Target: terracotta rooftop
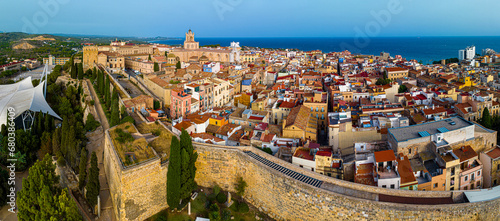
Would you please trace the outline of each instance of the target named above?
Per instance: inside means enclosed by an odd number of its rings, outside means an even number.
[[[183,121],[179,123],[174,126],[177,129],[181,131],[183,130],[181,129],[186,129],[190,127],[191,125],[192,127],[192,123],[187,121]]]
[[[219,131],[220,126],[216,126],[216,125],[209,124],[206,129],[206,132],[215,133],[213,134],[217,133],[218,129]]]
[[[296,126],[303,130],[305,130],[307,127],[308,122],[311,114],[310,113],[310,109],[304,106],[297,106],[299,107],[294,107],[288,116],[286,120],[286,124],[285,127],[288,127],[292,125]]]
[[[377,163],[379,162],[383,162],[392,161],[396,160],[396,158],[393,150],[383,150],[385,151],[380,151],[374,152],[375,159]]]
[[[313,161],[314,160],[314,156],[310,155],[310,149],[302,148],[297,148],[294,154],[294,157],[300,158]]]
[[[401,180],[401,184],[411,183],[412,182],[416,182],[416,179],[413,173],[413,171],[411,167],[411,164],[407,156],[400,154],[397,160],[398,164],[398,170]]]
[[[500,149],[499,147],[495,147],[495,148],[487,152],[486,154],[493,159],[496,159],[500,157]]]
[[[460,160],[460,162],[462,162],[478,156],[478,154],[473,150],[471,146],[467,145],[467,146],[462,147],[458,149],[453,150],[453,152]]]

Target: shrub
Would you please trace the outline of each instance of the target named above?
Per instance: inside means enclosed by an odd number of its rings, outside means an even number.
[[[134,118],[130,116],[127,116],[122,119],[120,124],[122,124],[126,122],[131,122],[129,123],[135,124],[135,122]]]
[[[94,106],[93,105],[95,104],[95,101],[94,100],[90,100],[90,105]]]
[[[233,200],[233,204],[228,208],[235,212],[238,212],[238,201],[235,201],[233,198],[232,202]]]
[[[221,215],[222,220],[227,221],[231,219],[231,213],[229,209],[223,209]]]
[[[216,195],[218,195],[220,191],[220,187],[217,185],[215,185],[213,189],[213,193]]]
[[[216,203],[212,203],[214,204],[211,204],[209,210],[214,212],[215,211],[219,212],[220,208],[219,207]]]
[[[57,164],[60,166],[65,166],[66,165],[66,161],[65,160],[62,156],[61,154],[59,157],[58,155]]]
[[[225,203],[227,198],[227,196],[222,192],[220,192],[217,196],[217,201],[222,204],[223,203]]]
[[[238,205],[238,211],[241,213],[246,213],[250,210],[249,209],[248,205],[244,202],[240,202]]]
[[[156,136],[160,136],[161,134],[161,130],[157,129],[153,131],[152,134]]]
[[[129,133],[125,132],[120,128],[117,128],[115,131],[118,136],[118,137],[115,139],[121,143],[130,142],[134,141],[134,140],[133,136]]]
[[[207,200],[210,202],[214,202],[212,201],[216,200],[216,198],[217,194],[216,196],[213,192],[211,195],[210,193],[207,197]]]

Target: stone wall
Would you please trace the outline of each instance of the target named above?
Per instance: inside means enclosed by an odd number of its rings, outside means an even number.
[[[108,131],[106,131],[106,135],[104,151],[104,168],[107,175],[107,179],[109,186],[116,220],[143,220],[163,210],[168,207],[166,201],[166,179],[168,164],[161,164],[159,157],[155,157],[130,167],[124,168],[112,144]]]
[[[319,175],[279,160],[258,150],[250,147],[241,147],[229,148],[220,146],[199,144],[195,143],[198,154],[196,182],[200,185],[210,187],[217,184],[225,191],[233,191],[236,180],[240,176],[248,183],[245,199],[270,216],[278,220],[351,220],[355,219],[370,220],[417,219],[426,220],[437,219],[448,220],[495,219],[500,213],[496,207],[500,206],[500,200],[480,203],[469,203],[433,206],[429,205],[410,205],[380,202],[348,196],[352,192],[361,192],[361,194],[381,193],[399,196],[436,197],[451,196],[458,199],[464,195],[459,192],[432,192],[396,190],[391,190],[356,184]],[[264,165],[243,153],[242,150],[250,150],[268,159],[311,177],[338,184],[340,188],[345,188],[345,195],[308,185],[288,177]],[[352,187],[350,193],[347,187]]]
[[[253,147],[232,147],[194,143],[195,148],[199,155],[196,165],[197,169],[196,180],[199,186],[212,187],[216,184],[222,187],[223,191],[235,191],[234,187],[238,177],[242,176],[248,185],[246,191],[245,198],[248,202],[273,218],[280,220],[387,220],[401,219],[424,220],[450,220],[495,219],[500,216],[500,199],[479,203],[463,203],[447,205],[411,205],[382,202],[378,202],[378,194],[411,197],[451,197],[457,201],[462,199],[464,193],[460,191],[420,191],[394,190],[362,185],[325,176],[309,171],[276,158]],[[159,157],[131,167],[123,168],[106,132],[104,163],[117,220],[143,220],[168,207],[166,203],[166,176],[168,164],[160,164]],[[264,165],[242,151],[249,150],[275,163],[308,176],[326,182],[319,188],[313,187],[285,175]]]

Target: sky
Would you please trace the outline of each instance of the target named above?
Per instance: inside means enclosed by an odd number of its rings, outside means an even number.
[[[169,37],[183,37],[187,29],[192,29],[198,37],[355,37],[366,36],[370,37],[427,36],[500,36],[500,16],[496,15],[500,4],[499,0],[441,0],[437,1],[425,0],[378,0],[374,1],[360,0],[199,0],[184,0],[180,1],[166,0],[78,0],[0,0],[0,32],[25,32],[41,34],[50,33],[117,36],[152,37],[158,36]]]

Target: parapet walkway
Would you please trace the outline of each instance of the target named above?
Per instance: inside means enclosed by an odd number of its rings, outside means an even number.
[[[295,179],[310,185],[320,188],[323,183],[323,181],[318,180],[305,175],[301,174],[279,165],[264,158],[250,151],[245,151],[243,152],[247,154],[258,161],[282,173]]]
[[[368,200],[371,200],[383,202],[410,204],[431,205],[446,204],[452,204],[454,203],[451,197],[434,197],[430,198],[416,197],[408,197],[392,196],[383,194],[375,193],[370,193],[348,188],[339,186],[334,184],[325,182],[305,175],[289,169],[277,164],[254,153],[250,151],[243,151],[248,155],[258,161],[269,167],[282,173],[292,178],[310,185],[340,194]]]

